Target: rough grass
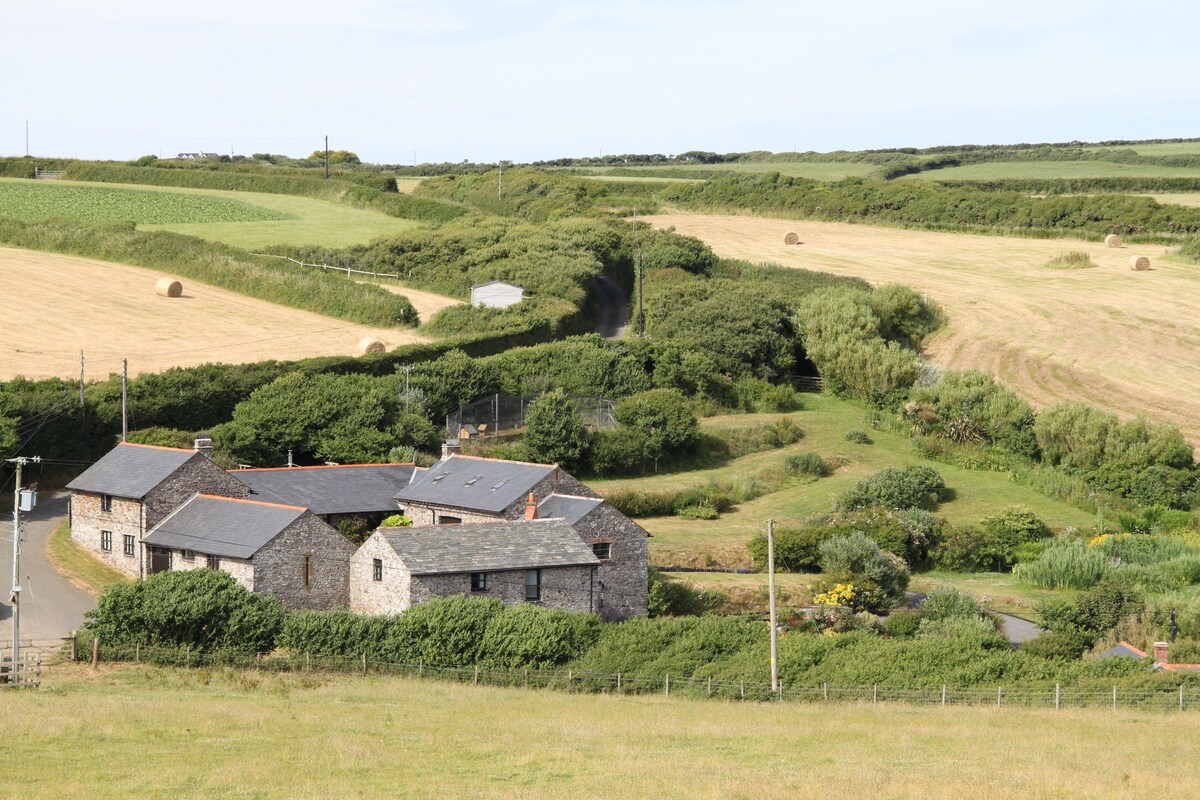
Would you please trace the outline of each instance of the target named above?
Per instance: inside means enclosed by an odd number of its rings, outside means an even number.
[[[1105,710],[1042,710],[854,704],[804,705],[737,704],[656,696],[617,697],[491,688],[384,677],[256,674],[104,665],[96,674],[85,667],[57,668],[45,678],[42,691],[7,694],[0,706],[0,724],[6,732],[6,768],[0,771],[0,796],[35,800],[66,797],[111,798],[452,798],[485,795],[492,798],[745,798],[856,797],[955,800],[1188,797],[1200,778],[1200,762],[1193,757],[1200,716]]]
[[[55,569],[77,588],[94,596],[99,596],[105,588],[115,584],[133,582],[129,577],[101,562],[74,543],[70,536],[70,524],[65,522],[49,535],[47,545],[47,555]]]
[[[988,162],[921,172],[906,177],[901,180],[964,181],[1011,179],[1096,178],[1125,177],[1200,177],[1200,168],[1190,167],[1174,167],[1155,164],[1131,164],[1089,160],[1085,161],[1004,161]]]
[[[745,545],[772,518],[784,526],[811,515],[830,511],[833,499],[868,474],[889,466],[928,464],[941,473],[955,496],[940,506],[937,513],[958,524],[973,523],[1010,505],[1025,505],[1054,528],[1091,526],[1094,518],[1079,509],[1016,484],[1002,473],[965,469],[923,459],[913,452],[911,439],[869,424],[870,411],[827,395],[806,395],[807,410],[788,414],[806,434],[796,445],[742,457],[714,469],[589,482],[602,495],[615,489],[676,489],[718,481],[749,481],[761,470],[782,470],[788,457],[803,452],[815,452],[839,466],[830,477],[791,487],[742,503],[714,521],[687,520],[673,516],[638,520],[651,533],[650,548],[652,562],[660,565],[741,567],[751,565]],[[783,414],[755,414],[703,419],[703,427],[741,426],[772,422]],[[845,440],[847,430],[869,428],[874,444],[865,447]]]
[[[1081,251],[1067,251],[1055,255],[1046,262],[1046,266],[1053,269],[1079,269],[1092,268],[1096,266],[1087,252]]]

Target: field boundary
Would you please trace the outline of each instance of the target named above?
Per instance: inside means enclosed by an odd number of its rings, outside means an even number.
[[[397,274],[389,273],[382,273],[353,269],[349,267],[341,267],[323,264],[319,264],[304,262],[287,256],[271,254],[255,253],[249,253],[252,256],[283,259],[303,267],[318,267],[324,270],[332,270],[336,272],[344,272],[348,277],[352,274],[358,274],[379,277],[391,278],[399,281],[401,277]]]
[[[363,652],[354,657],[290,653],[281,655],[134,646],[100,646],[97,641],[82,642],[66,640],[78,660],[126,662],[190,668],[223,667],[275,672],[321,672],[396,675],[493,686],[616,695],[679,694],[689,697],[731,701],[832,703],[901,703],[914,705],[1019,707],[1049,709],[1080,708],[1174,712],[1200,711],[1200,687],[1145,688],[1120,686],[1096,687],[999,685],[987,688],[954,688],[947,685],[903,689],[881,685],[842,685],[825,683],[811,686],[781,684],[776,691],[766,682],[683,678],[673,678],[668,674],[652,677],[537,668],[506,669],[479,665],[453,666],[379,660]]]

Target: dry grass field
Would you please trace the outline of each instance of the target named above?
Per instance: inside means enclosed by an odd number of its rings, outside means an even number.
[[[875,284],[905,283],[926,293],[945,309],[948,324],[929,341],[928,356],[946,367],[983,369],[997,376],[1040,407],[1069,399],[1080,400],[1128,417],[1139,414],[1176,423],[1194,443],[1200,438],[1200,267],[1167,261],[1167,247],[1132,245],[1113,250],[1095,242],[1035,239],[916,231],[848,224],[692,214],[671,214],[648,218],[655,226],[698,237],[710,244],[719,255],[861,277]],[[1064,270],[1046,268],[1048,259],[1064,251],[1087,251],[1096,268]],[[1128,260],[1134,255],[1148,255],[1154,267],[1146,272],[1131,271]],[[789,247],[782,242],[787,231],[797,231],[802,244]]]
[[[952,800],[1083,798],[1098,800],[1193,796],[1200,772],[1195,754],[1200,714],[1097,710],[1043,710],[855,704],[740,704],[660,696],[622,697],[494,688],[387,677],[300,675],[103,665],[95,674],[86,667],[55,667],[38,691],[13,693],[0,698],[0,728],[6,732],[5,767],[0,770],[0,797],[33,800],[56,798],[391,798],[653,798],[854,798]]]
[[[0,247],[0,285],[4,285],[5,312],[0,328],[0,381],[19,375],[31,378],[78,376],[80,349],[86,354],[88,377],[102,377],[121,368],[121,358],[128,357],[131,374],[210,362],[240,363],[267,359],[295,359],[323,355],[354,354],[360,339],[370,336],[392,347],[424,339],[411,331],[376,329],[281,306],[185,279],[182,298],[168,299],[155,295],[155,281],[163,275],[153,270],[69,256]]]
[[[426,291],[406,287],[385,279],[360,281],[375,285],[389,292],[406,297],[417,312],[421,323],[426,323],[436,313],[448,307],[464,304],[462,300]]]

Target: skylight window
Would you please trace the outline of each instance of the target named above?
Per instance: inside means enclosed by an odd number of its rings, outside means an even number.
[[[473,485],[483,477],[482,475],[476,475],[470,479],[465,482],[464,486],[468,487]]]
[[[504,486],[508,481],[508,479],[503,479],[491,487],[490,490],[494,492]]]
[[[431,479],[431,483],[436,483],[442,480],[451,474],[448,472],[444,472]]]

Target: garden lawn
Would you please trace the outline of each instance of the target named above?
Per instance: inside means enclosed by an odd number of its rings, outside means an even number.
[[[661,565],[742,567],[751,564],[745,544],[773,518],[780,526],[794,524],[811,515],[830,511],[835,498],[865,476],[889,466],[927,464],[941,473],[954,496],[935,511],[955,524],[970,524],[1013,504],[1027,507],[1054,529],[1091,526],[1095,519],[1088,513],[1012,482],[1005,473],[965,469],[923,459],[913,451],[911,438],[871,425],[876,413],[825,394],[803,396],[808,409],[788,414],[804,432],[804,438],[789,447],[745,456],[715,468],[626,479],[589,481],[589,485],[602,495],[615,489],[676,489],[727,480],[744,480],[764,469],[780,470],[789,456],[810,450],[839,465],[832,476],[790,487],[742,503],[712,522],[669,517],[638,520],[652,535],[650,549],[652,562]],[[704,428],[735,427],[766,423],[779,418],[781,414],[715,416],[701,421]],[[861,446],[844,439],[849,430],[865,430],[875,443]]]

